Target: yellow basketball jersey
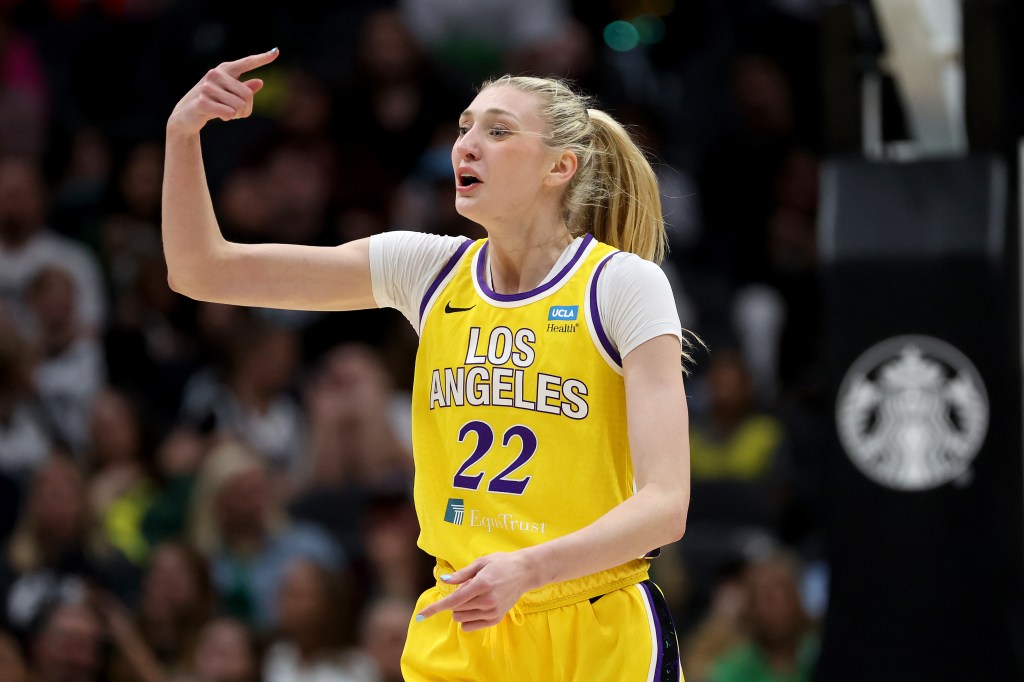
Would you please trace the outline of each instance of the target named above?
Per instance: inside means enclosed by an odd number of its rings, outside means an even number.
[[[443,268],[426,293],[420,307],[421,329],[413,393],[415,500],[421,527],[419,546],[442,562],[459,568],[484,555],[499,551],[511,551],[553,539],[583,528],[634,493],[634,479],[627,433],[625,397],[620,358],[604,333],[597,313],[596,286],[603,267],[618,251],[586,235],[573,257],[555,276],[533,291],[510,295],[493,293],[485,276],[488,241],[466,242]],[[604,582],[638,582],[646,577],[647,562],[637,559]],[[602,578],[595,575],[588,589],[599,591]]]

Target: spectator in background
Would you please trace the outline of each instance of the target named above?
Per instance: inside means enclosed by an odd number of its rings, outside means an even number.
[[[97,233],[82,235],[96,245],[115,302],[133,291],[141,270],[149,257],[160,252],[159,224],[163,158],[162,145],[150,142],[146,142],[131,148],[119,170],[115,181],[109,191],[102,217],[93,228]]]
[[[148,545],[154,547],[168,540],[176,540],[187,535],[189,510],[195,483],[208,451],[213,445],[214,437],[185,425],[179,425],[168,433],[156,449],[154,467],[155,475],[161,483],[142,521],[142,530]]]
[[[94,592],[93,600],[104,621],[113,647],[106,677],[109,682],[165,682],[166,676],[189,668],[195,655],[200,629],[211,615],[212,597],[205,560],[183,545],[167,544],[160,547],[145,579],[137,617],[115,598],[101,592]]]
[[[93,529],[87,501],[86,482],[77,466],[68,457],[54,456],[36,472],[29,490],[22,516],[0,563],[0,617],[16,632],[25,633],[50,601],[56,598],[82,599],[89,583],[116,590],[123,599],[132,596],[136,582],[136,575],[122,558],[104,546]]]
[[[0,671],[3,671],[3,681],[8,682],[29,682],[27,665],[17,640],[7,632],[0,631]]]
[[[363,543],[366,552],[368,593],[376,597],[393,597],[415,600],[418,594],[431,586],[433,574],[432,559],[416,546],[419,528],[414,506],[408,494],[395,492],[390,494],[378,493],[370,502],[363,515]]]
[[[798,588],[800,573],[798,562],[790,555],[778,552],[751,562],[744,575],[745,598],[744,621],[748,642],[738,645],[725,653],[713,669],[709,682],[810,682],[817,653],[817,641],[811,624],[801,604]]]
[[[25,321],[25,297],[31,281],[46,265],[65,268],[75,281],[76,300],[75,315],[86,333],[97,333],[105,322],[106,306],[101,276],[95,257],[81,244],[51,232],[45,228],[46,210],[46,184],[36,160],[29,157],[0,157],[0,305],[5,306],[15,321]]]
[[[732,285],[766,281],[770,268],[767,257],[767,223],[775,205],[774,180],[785,158],[796,145],[795,115],[789,82],[785,73],[775,61],[765,55],[745,54],[734,58],[731,74],[732,104],[735,117],[733,127],[711,151],[700,178],[707,253],[715,269],[726,276]]]
[[[76,302],[75,282],[69,272],[60,266],[47,266],[42,268],[32,279],[27,292],[27,300],[34,334],[40,360],[34,371],[34,385],[41,404],[52,424],[57,428],[60,439],[73,453],[81,454],[87,449],[89,441],[89,420],[94,398],[105,382],[106,372],[102,348],[94,335],[86,333],[75,314]]]
[[[467,93],[460,92],[432,63],[411,31],[406,19],[398,11],[386,9],[371,14],[362,24],[356,48],[354,75],[343,87],[338,99],[346,103],[338,118],[338,138],[344,151],[349,171],[340,173],[337,198],[343,203],[369,198],[386,201],[392,189],[413,170],[421,154],[433,140],[434,133],[440,125],[450,126],[459,111],[450,103],[465,101]]]
[[[174,682],[256,682],[260,680],[258,647],[251,631],[239,621],[229,618],[218,618],[209,622],[202,630],[191,670],[180,677],[174,678]]]
[[[156,493],[155,486],[146,457],[142,418],[138,408],[123,394],[113,389],[108,388],[101,391],[94,401],[90,424],[91,442],[89,462],[92,472],[89,482],[91,506],[105,540],[136,565],[142,565],[148,557],[149,547],[142,530],[142,523]]]
[[[46,147],[50,109],[50,88],[40,55],[31,37],[22,31],[7,18],[9,9],[0,9],[0,154],[20,153],[37,155],[45,151]]]
[[[334,163],[330,153],[311,146],[302,146],[295,144],[281,144],[271,151],[264,171],[266,175],[263,186],[270,208],[269,222],[271,239],[281,243],[326,244],[332,195],[332,181],[335,174]]]
[[[757,409],[754,400],[753,385],[742,353],[737,347],[712,343],[709,365],[701,383],[694,382],[706,395],[706,407],[694,413],[690,427],[691,468],[693,504],[688,519],[687,541],[679,546],[693,577],[693,593],[696,604],[706,604],[722,567],[775,542],[790,495],[790,474],[785,429],[778,419]]]
[[[298,343],[294,333],[271,325],[256,318],[248,318],[230,329],[224,373],[220,376],[211,368],[199,373],[190,380],[183,397],[182,414],[189,423],[199,425],[212,419],[215,429],[225,436],[244,442],[263,458],[274,473],[298,479],[308,471],[309,464],[306,458],[306,425],[300,406],[286,391],[292,381],[298,360]]]
[[[400,661],[415,604],[413,600],[391,596],[376,599],[367,606],[360,626],[360,640],[362,649],[375,663],[380,675],[380,682],[402,682],[403,678],[400,665]]]
[[[104,626],[98,614],[82,600],[72,600],[64,599],[52,605],[40,614],[30,642],[32,682],[99,682],[104,679]]]
[[[23,341],[14,329],[0,324],[0,474],[22,486],[26,484],[34,471],[44,463],[53,448],[54,435],[52,426],[34,396],[32,379],[35,365],[35,359],[28,344]]]
[[[798,397],[800,393],[815,389],[822,320],[821,283],[819,278],[817,234],[817,211],[819,200],[819,158],[805,149],[795,149],[784,160],[774,181],[776,207],[768,222],[767,255],[772,270],[770,284],[777,290],[785,305],[785,321],[778,338],[777,371],[783,393],[782,398],[788,400]]]
[[[505,54],[504,59],[508,72],[539,75],[554,75],[571,80],[579,85],[582,91],[587,92],[600,99],[603,89],[599,82],[603,69],[595,68],[599,61],[594,38],[585,25],[572,18],[558,19],[558,29],[544,31],[545,35],[527,42],[520,48]]]
[[[721,568],[711,594],[710,601],[700,621],[685,638],[682,650],[686,652],[684,671],[687,682],[708,682],[712,670],[725,653],[744,643],[743,619],[747,596],[743,578],[744,564],[740,561],[728,563]]]
[[[307,558],[332,570],[343,567],[343,555],[331,538],[318,528],[307,524],[289,522],[273,491],[264,462],[250,450],[235,442],[227,441],[216,447],[208,455],[202,467],[193,497],[190,533],[194,546],[210,558],[213,584],[222,608],[252,626],[260,633],[270,632],[277,624],[276,596],[288,564],[296,558]]]
[[[414,170],[399,187],[395,194],[393,222],[398,229],[452,236],[465,236],[475,239],[483,238],[485,233],[480,226],[466,219],[457,212],[451,199],[451,176],[450,141],[447,136],[439,133],[436,137],[441,138],[423,152]]]
[[[267,188],[268,182],[265,165],[251,163],[235,167],[225,178],[215,198],[218,214],[222,216],[224,233],[230,240],[254,243],[270,239],[276,227],[273,223],[273,209],[270,193]]]
[[[279,630],[277,637],[266,653],[263,668],[263,682],[374,682],[378,679],[375,667],[371,659],[355,647],[355,631],[356,621],[350,589],[338,575],[313,562],[301,559],[290,563],[278,594]]]
[[[129,288],[116,299],[113,318],[104,335],[104,344],[108,361],[108,375],[111,383],[148,399],[155,420],[167,425],[177,416],[184,384],[196,367],[195,304],[171,291],[168,285],[166,267],[158,249],[148,255],[138,254],[136,277]]]
[[[408,430],[409,404],[392,390],[390,376],[378,352],[369,347],[354,343],[335,347],[326,353],[319,370],[309,381],[305,397],[310,426],[311,471],[307,483],[291,501],[290,510],[293,515],[320,525],[329,531],[350,554],[362,555],[364,548],[360,532],[367,513],[367,507],[382,490],[405,491],[411,483],[412,471],[411,444]]]
[[[137,621],[139,632],[167,671],[184,669],[195,654],[201,629],[213,612],[213,594],[208,565],[204,557],[188,546],[177,542],[160,544],[154,551],[147,571],[142,582]]]
[[[402,0],[399,4],[404,18],[421,42],[429,47],[440,60],[459,63],[471,80],[482,80],[499,68],[508,52],[528,49],[539,43],[553,40],[561,35],[568,21],[568,4],[562,0],[522,0],[513,4],[500,0]],[[542,76],[567,74],[537,73]]]
[[[369,201],[351,203],[340,209],[335,217],[334,226],[334,234],[338,243],[343,243],[367,237],[388,230],[388,217],[386,209],[381,203]]]
[[[103,196],[110,179],[113,165],[113,154],[108,139],[100,129],[94,126],[84,126],[75,131],[67,147],[67,158],[63,175],[55,187],[50,214],[52,227],[60,233],[74,237],[84,236],[88,227],[94,224],[99,220]]]
[[[311,444],[313,476],[316,481],[356,482],[366,487],[390,481],[410,481],[412,474],[411,436],[407,431],[409,405],[396,397],[391,384],[391,378],[379,354],[368,346],[350,344],[337,347],[326,354],[321,370],[309,390]]]
[[[779,518],[784,498],[786,477],[784,452],[785,436],[783,426],[776,418],[756,410],[752,382],[741,352],[734,348],[719,348],[712,354],[705,379],[709,401],[707,413],[696,416],[691,427],[691,467],[694,494],[702,498],[702,505],[691,518],[692,523],[712,522],[733,525],[748,525],[773,530]]]
[[[285,85],[286,92],[281,103],[282,109],[276,119],[280,135],[294,144],[305,145],[318,149],[321,153],[334,155],[331,143],[331,123],[334,117],[334,100],[332,90],[329,83],[311,70],[294,69],[289,72]]]

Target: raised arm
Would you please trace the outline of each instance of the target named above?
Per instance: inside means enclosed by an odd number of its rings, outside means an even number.
[[[219,65],[207,73],[177,104],[167,123],[162,209],[163,244],[171,288],[191,298],[239,305],[310,310],[344,310],[376,307],[371,288],[368,240],[359,240],[333,248],[278,244],[237,244],[225,240],[218,225],[206,180],[199,135],[205,123],[215,118],[226,121],[251,115],[254,95],[264,86],[260,79],[240,80],[244,73],[274,61],[279,53],[275,50]]]

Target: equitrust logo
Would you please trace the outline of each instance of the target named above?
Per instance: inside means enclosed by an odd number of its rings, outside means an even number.
[[[456,525],[462,525],[463,521],[465,508],[463,499],[449,498],[444,517],[444,521]]]
[[[444,518],[445,522],[470,528],[481,528],[490,533],[497,531],[512,531],[537,533],[544,535],[547,531],[547,521],[537,521],[521,518],[509,513],[487,514],[479,509],[472,508],[467,510],[463,499],[455,498],[449,498],[445,511]]]

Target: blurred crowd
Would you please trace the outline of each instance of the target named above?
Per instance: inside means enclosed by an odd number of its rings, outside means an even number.
[[[706,341],[686,382],[691,412],[693,495],[686,537],[653,562],[652,571],[674,609],[688,681],[809,680],[828,585],[817,511],[820,442],[816,220],[819,141],[817,0],[518,0],[364,0],[326,5],[255,0],[1,0],[0,5],[0,665],[4,680],[188,682],[401,680],[398,662],[416,595],[433,583],[431,559],[416,548],[417,522],[411,499],[410,391],[416,335],[402,316],[390,310],[329,314],[241,308],[191,301],[170,291],[159,239],[163,124],[176,101],[215,64],[279,46],[282,57],[259,74],[266,82],[250,120],[211,124],[202,136],[208,177],[221,228],[230,240],[332,245],[391,229],[480,236],[480,229],[455,214],[449,153],[459,114],[483,79],[506,72],[568,77],[632,129],[656,162],[672,244],[665,270],[677,294],[682,321]],[[604,44],[605,26],[643,15],[649,39],[623,52]]]

